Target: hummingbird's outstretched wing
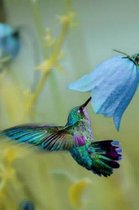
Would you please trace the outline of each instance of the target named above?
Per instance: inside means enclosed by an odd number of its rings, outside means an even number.
[[[26,125],[21,125],[9,128],[4,130],[0,132],[0,136],[5,136],[11,139],[16,140],[17,143],[26,143],[31,144],[37,146],[42,149],[50,151],[67,150],[71,149],[73,146],[77,145],[77,142],[73,140],[72,136],[66,132],[66,131],[65,127],[61,126],[40,125],[31,124],[24,124]]]

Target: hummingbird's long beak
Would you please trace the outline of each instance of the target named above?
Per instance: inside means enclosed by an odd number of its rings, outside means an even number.
[[[85,108],[91,100],[92,98],[93,97],[89,97],[85,103],[80,106],[83,108]]]

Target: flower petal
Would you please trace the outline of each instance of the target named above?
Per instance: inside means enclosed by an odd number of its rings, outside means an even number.
[[[119,105],[115,111],[113,118],[115,125],[118,131],[120,127],[120,122],[123,114],[127,107],[131,101],[135,93],[138,86],[139,80],[139,74],[137,71],[135,76],[134,74],[134,77],[132,77],[130,83],[128,83],[128,84],[127,88],[128,87],[125,92],[126,93],[122,94],[122,96],[121,101]]]
[[[109,78],[105,78],[99,84],[97,88],[96,87],[92,89],[92,99],[93,97],[92,103],[94,110],[97,113],[104,114],[105,112],[105,116],[111,117],[114,113],[121,100],[123,93],[128,88],[127,84],[130,82],[133,75],[136,75],[136,67],[131,61],[131,63],[127,65],[122,65],[120,68],[119,66],[120,72],[116,69],[114,70],[116,73],[110,75]]]
[[[114,122],[117,129],[118,130],[119,130],[121,118],[126,108],[130,102],[137,88],[138,82],[138,74],[137,69],[133,62],[129,60],[128,59],[128,63],[126,59],[126,62],[124,61],[119,68],[120,72],[115,69],[117,73],[110,76],[110,78],[105,79],[105,84],[103,80],[98,87],[99,88],[96,88],[92,89],[92,104],[95,112],[103,115],[109,117],[114,117]]]
[[[85,75],[80,79],[75,82],[70,84],[68,87],[69,89],[74,90],[80,91],[83,92],[89,91],[92,89],[90,87],[92,83],[92,79],[90,75],[91,74],[87,74]]]
[[[20,47],[21,43],[20,42],[19,31],[15,29],[15,30],[7,24],[0,23],[0,57],[2,58],[6,56],[10,56],[11,58],[11,59],[17,56],[17,55],[19,51],[21,46]]]
[[[125,59],[122,59],[124,58],[120,56],[116,56],[112,58],[105,61],[97,66],[94,71],[90,73],[85,75],[78,80],[73,83],[72,83],[68,86],[69,88],[70,89],[83,92],[91,91],[92,89],[96,87],[96,89],[103,80],[105,82],[104,78],[107,79],[110,75],[118,72],[120,66],[122,61],[124,64]],[[128,60],[126,61],[132,63],[133,66],[134,64],[130,61]]]

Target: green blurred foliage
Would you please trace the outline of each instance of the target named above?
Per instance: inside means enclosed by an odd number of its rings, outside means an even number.
[[[139,33],[138,29],[139,9],[139,4],[138,0],[121,0],[113,1],[109,0],[97,1],[85,0],[67,1],[61,0],[57,1],[53,0],[5,0],[7,15],[10,24],[14,26],[19,25],[27,25],[31,30],[24,29],[20,32],[27,35],[23,37],[22,50],[15,63],[8,69],[0,75],[0,129],[22,123],[33,122],[64,124],[68,113],[72,107],[82,103],[89,96],[86,94],[82,94],[70,91],[66,88],[68,84],[92,69],[100,62],[106,58],[114,55],[113,49],[119,49],[131,54],[138,52],[138,41]],[[122,125],[119,133],[115,130],[112,120],[94,114],[90,106],[89,111],[92,121],[93,128],[96,139],[120,139],[123,149],[123,159],[121,162],[121,168],[108,178],[98,177],[76,164],[68,154],[64,153],[56,153],[52,154],[42,153],[29,148],[14,147],[8,143],[1,143],[0,152],[0,210],[18,210],[20,203],[26,200],[30,200],[34,202],[37,210],[72,210],[77,209],[86,210],[138,210],[139,183],[138,179],[139,173],[138,165],[139,157],[138,129],[139,121],[139,114],[138,103],[139,93],[137,93],[127,110],[122,120]],[[37,68],[52,56],[56,46],[52,44],[59,38],[62,26],[56,16],[66,14],[72,10],[75,14],[74,21],[66,34],[58,52],[58,59],[64,51],[64,58],[57,61],[62,67],[62,72],[56,71],[58,66],[53,65],[49,68],[50,72],[35,102],[34,114],[30,117],[26,109],[43,74],[42,71],[36,71]],[[34,50],[39,51],[34,55],[41,54],[37,57],[33,57]],[[33,92],[29,92],[33,82],[34,87]],[[53,35],[51,37],[51,32],[47,28],[52,29]],[[35,47],[32,43],[33,38],[35,41]]]

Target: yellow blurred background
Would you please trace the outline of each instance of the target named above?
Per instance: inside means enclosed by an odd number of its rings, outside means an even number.
[[[116,54],[111,49],[117,49],[126,52],[131,55],[139,52],[139,31],[138,27],[139,21],[139,0],[119,0],[115,1],[111,0],[47,0],[4,0],[7,23],[14,28],[20,28],[21,40],[21,48],[19,53],[15,60],[9,65],[4,70],[0,75],[0,129],[2,129],[22,123],[34,122],[35,123],[44,123],[64,125],[66,121],[67,115],[71,108],[84,102],[89,95],[71,91],[67,89],[68,84],[74,81],[86,73],[90,71],[99,63]],[[139,200],[139,171],[138,167],[139,155],[139,90],[135,96],[125,113],[122,120],[120,132],[117,132],[113,124],[112,120],[95,114],[90,105],[88,108],[92,123],[95,139],[116,139],[120,140],[123,148],[123,158],[120,169],[116,171],[111,177],[107,178],[99,177],[95,175],[76,164],[68,153],[49,153],[34,151],[25,147],[12,145],[8,143],[1,143],[0,148],[0,210],[19,210],[19,207],[22,202],[28,200],[33,202],[36,210],[134,210],[138,210]]]

